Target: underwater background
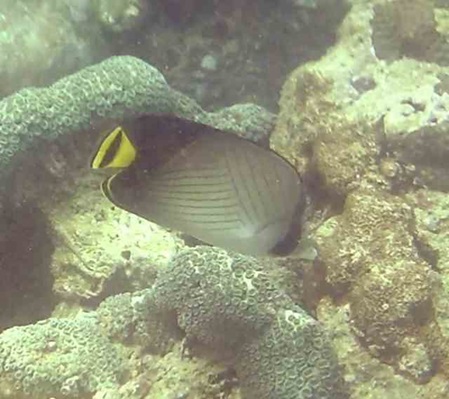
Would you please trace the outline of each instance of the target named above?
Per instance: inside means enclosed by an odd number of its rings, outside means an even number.
[[[449,392],[449,0],[0,0],[0,398],[162,399],[445,399]],[[145,114],[167,114],[225,131],[277,153],[298,171],[306,198],[303,211],[290,222],[301,224],[298,249],[281,256],[249,256],[199,242],[183,232],[164,228],[110,203],[99,188],[109,172],[89,169],[89,162],[105,130]],[[305,241],[309,251],[299,249]]]

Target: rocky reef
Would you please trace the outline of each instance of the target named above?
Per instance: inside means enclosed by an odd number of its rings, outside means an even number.
[[[1,396],[6,397],[26,397],[41,398],[50,396],[75,397],[82,398],[103,388],[117,388],[125,375],[126,368],[124,359],[109,341],[100,334],[95,318],[90,315],[85,315],[72,319],[49,319],[36,324],[23,327],[14,327],[6,331],[1,335],[0,344],[1,349],[0,362]]]
[[[1,150],[0,157],[3,168],[8,165],[12,156],[26,148],[28,143],[39,138],[51,140],[61,135],[83,130],[95,125],[95,120],[111,118],[117,119],[146,112],[161,113],[173,113],[220,127],[243,132],[256,138],[264,135],[271,128],[273,116],[263,109],[254,105],[232,106],[227,111],[221,110],[219,114],[207,113],[194,101],[169,87],[161,73],[155,68],[136,58],[124,56],[111,58],[99,64],[84,69],[70,76],[60,80],[48,88],[27,88],[3,99],[0,104],[0,121],[2,128],[0,139]],[[239,127],[239,121],[243,126]]]
[[[449,72],[447,59],[449,8],[445,1],[415,0],[281,1],[273,12],[272,27],[285,21],[286,31],[305,32],[309,17],[323,36],[312,39],[332,46],[324,54],[322,46],[304,56],[282,86],[278,117],[254,104],[239,104],[208,113],[192,98],[211,98],[222,77],[236,72],[228,63],[239,59],[243,48],[256,47],[263,12],[274,6],[268,1],[251,1],[239,10],[233,2],[165,1],[96,2],[64,2],[64,10],[80,27],[89,20],[103,39],[112,34],[117,47],[129,41],[149,21],[185,27],[192,35],[185,35],[184,48],[155,55],[155,64],[130,56],[115,56],[40,88],[26,88],[0,101],[0,162],[1,166],[0,269],[2,283],[0,301],[5,305],[0,324],[0,396],[10,398],[167,398],[368,399],[392,398],[443,399],[449,396],[449,241],[448,180]],[[99,177],[86,170],[86,159],[103,127],[124,117],[147,112],[168,112],[228,130],[269,146],[293,163],[303,177],[309,196],[304,235],[316,243],[317,257],[250,258],[201,245],[110,206],[98,190]],[[301,42],[272,32],[273,43],[294,53]],[[208,31],[224,46],[220,51],[197,37]],[[146,36],[130,53],[158,46]],[[194,64],[199,72],[189,81],[183,74]],[[180,37],[173,31],[163,35],[166,45]],[[245,73],[227,88],[249,80]],[[323,25],[338,26],[338,31],[325,31]],[[274,48],[262,41],[259,48],[270,49]],[[292,19],[282,19],[288,9]],[[256,22],[249,28],[250,15]],[[277,53],[268,52],[278,62]]]
[[[374,378],[396,387],[388,390],[387,397],[402,397],[407,390],[413,398],[446,397],[449,388],[446,382],[449,341],[441,306],[447,296],[445,289],[448,277],[445,268],[445,252],[440,245],[446,234],[438,216],[432,217],[443,205],[434,199],[446,191],[447,171],[443,166],[447,155],[447,95],[442,89],[446,67],[447,29],[445,23],[446,5],[423,1],[404,2],[354,1],[350,12],[340,27],[338,43],[321,60],[299,67],[285,83],[281,100],[281,112],[271,140],[271,145],[297,165],[310,185],[316,213],[311,222],[311,234],[318,244],[319,258],[314,265],[322,276],[316,294],[343,304],[352,336],[371,356],[390,366],[389,377],[379,365],[371,371]],[[368,394],[355,371],[354,397],[382,397],[381,389]],[[397,376],[403,376],[409,381],[399,388]],[[343,363],[352,364],[347,352],[341,354]],[[329,303],[323,300],[316,307],[329,309]]]
[[[339,366],[328,336],[320,324],[302,309],[294,304],[259,261],[244,256],[229,254],[223,250],[205,247],[181,251],[157,277],[154,285],[146,290],[110,297],[100,304],[96,312],[82,313],[74,318],[54,318],[24,327],[13,327],[0,334],[0,394],[4,397],[44,398],[48,396],[82,398],[95,394],[99,397],[114,398],[111,392],[119,390],[131,368],[131,364],[126,355],[132,352],[132,345],[138,345],[156,355],[162,355],[172,348],[175,341],[184,335],[188,346],[192,348],[202,345],[220,358],[235,362],[235,370],[240,383],[243,398],[298,398],[311,399],[317,397],[338,399],[346,397]]]
[[[110,208],[98,189],[101,176],[92,176],[86,169],[87,161],[105,125],[121,117],[147,112],[172,113],[235,132],[254,141],[266,141],[274,123],[274,115],[255,104],[239,104],[212,112],[206,112],[193,100],[170,87],[157,69],[137,58],[124,56],[112,58],[64,78],[47,88],[26,88],[0,101],[0,163],[2,167],[2,200],[3,216],[0,223],[7,229],[9,219],[17,220],[25,207],[44,209],[54,227],[53,234],[58,243],[53,254],[52,268],[55,278],[53,291],[69,300],[88,299],[97,296],[104,291],[104,281],[120,281],[120,283],[108,283],[107,292],[120,292],[129,284],[123,282],[123,275],[141,275],[139,258],[148,258],[148,253],[154,253],[154,265],[164,265],[179,245],[173,237],[156,226],[150,227],[133,215]],[[104,233],[92,228],[92,220],[99,226],[109,217],[117,221]],[[35,212],[37,226],[35,234],[42,234],[50,230],[38,219],[39,213]],[[138,230],[145,232],[146,240],[136,239]],[[123,241],[121,234],[127,235],[130,240]],[[34,225],[32,217],[28,223],[32,229]],[[152,229],[154,239],[148,241]],[[5,246],[11,241],[5,237]],[[36,154],[30,157],[30,149]],[[87,178],[77,179],[83,174]],[[117,235],[117,227],[122,233]],[[128,261],[132,254],[133,262]]]
[[[91,0],[5,0],[0,17],[1,34],[0,39],[0,96],[9,95],[21,88],[32,86],[45,86],[81,68],[101,61],[111,56],[124,54],[136,56],[161,70],[173,86],[210,109],[238,102],[256,102],[272,109],[276,108],[277,95],[286,74],[300,63],[321,56],[334,38],[335,30],[346,11],[344,0],[285,0],[278,2],[267,0],[232,1],[224,2],[213,0]]]
[[[200,247],[180,253],[171,266],[159,275],[154,288],[155,313],[166,315],[175,310],[179,326],[185,331],[187,340],[194,340],[214,349],[237,357],[235,368],[239,379],[243,398],[313,398],[317,395],[321,398],[346,398],[338,364],[329,339],[319,323],[293,302],[276,283],[267,266],[253,259],[239,255],[231,255],[221,250]]]

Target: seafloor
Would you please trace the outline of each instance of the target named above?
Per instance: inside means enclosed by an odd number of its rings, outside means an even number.
[[[227,399],[445,399],[449,397],[449,0],[0,0],[0,313],[0,398],[25,399]],[[235,133],[261,143],[267,143],[300,171],[309,196],[302,234],[316,245],[317,257],[252,258],[201,245],[110,205],[98,188],[104,175],[90,171],[87,164],[104,125],[141,113],[173,113]]]

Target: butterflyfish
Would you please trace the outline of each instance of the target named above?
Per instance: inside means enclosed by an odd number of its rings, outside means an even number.
[[[102,182],[101,188],[105,196],[116,206],[162,226],[191,236],[211,245],[249,255],[264,255],[283,251],[284,244],[297,228],[304,201],[302,181],[294,167],[274,151],[262,147],[235,134],[171,115],[147,115],[131,120],[126,120],[104,136],[91,160],[91,168],[118,168],[117,172]]]

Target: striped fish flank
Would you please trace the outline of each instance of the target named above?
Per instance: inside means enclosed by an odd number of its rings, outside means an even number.
[[[162,226],[183,232],[212,245],[250,255],[262,255],[268,253],[287,235],[296,211],[302,200],[301,181],[295,169],[282,158],[272,151],[260,147],[233,134],[209,128],[154,167],[145,167],[145,159],[140,159],[104,182],[103,189],[108,198],[116,205]]]

